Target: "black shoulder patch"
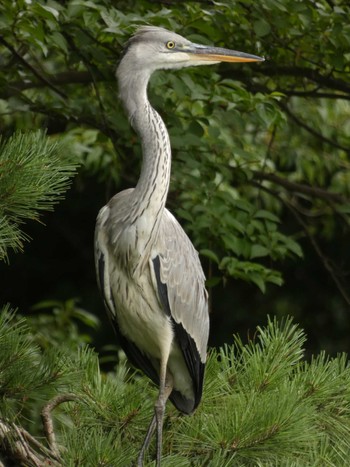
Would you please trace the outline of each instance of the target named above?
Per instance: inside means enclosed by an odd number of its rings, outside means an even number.
[[[97,265],[99,286],[103,297],[106,309],[116,335],[118,343],[124,351],[127,357],[133,366],[146,374],[154,383],[159,385],[159,376],[148,357],[142,353],[134,343],[126,338],[120,331],[116,316],[115,304],[113,299],[113,295],[111,292],[110,299],[113,303],[108,303],[105,295],[105,282],[104,278],[105,270],[105,262],[103,253],[99,251],[98,261]],[[110,310],[113,304],[114,309]]]

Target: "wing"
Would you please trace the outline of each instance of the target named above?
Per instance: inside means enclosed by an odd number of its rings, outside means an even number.
[[[159,378],[158,373],[155,369],[151,361],[145,354],[141,352],[135,344],[129,340],[120,332],[116,317],[117,312],[113,296],[112,287],[110,281],[110,266],[109,264],[110,254],[108,250],[107,232],[101,227],[109,215],[109,208],[106,206],[101,210],[97,219],[95,234],[95,264],[96,268],[98,285],[102,295],[105,307],[114,329],[119,343],[132,365],[141,370],[155,383],[159,385]]]
[[[188,413],[192,412],[198,404],[201,398],[209,327],[207,295],[204,285],[205,278],[199,260],[198,255],[188,238],[176,220],[166,209],[161,218],[157,239],[153,245],[151,257],[149,263],[154,290],[158,297],[164,312],[171,317],[175,335],[193,384],[194,394],[194,400],[188,400],[178,389],[172,392],[170,399],[179,410]],[[96,226],[95,243],[95,259],[99,286],[109,315],[121,346],[132,364],[143,371],[150,379],[159,385],[158,364],[143,352],[130,340],[121,333],[116,317],[117,313],[110,280],[118,271],[110,260],[115,253],[110,246],[109,231],[103,226],[110,215],[109,207],[107,206],[100,210]]]
[[[173,322],[176,339],[180,347],[193,382],[195,394],[195,408],[201,399],[209,329],[208,296],[205,287],[205,278],[197,252],[180,225],[168,210],[164,210],[159,229],[158,238],[152,254],[152,266],[154,273],[155,287],[158,293],[164,312],[170,316]]]

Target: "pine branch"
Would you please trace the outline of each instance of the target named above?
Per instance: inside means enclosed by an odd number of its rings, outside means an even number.
[[[299,465],[347,465],[350,454],[350,366],[344,354],[332,359],[321,353],[309,362],[304,361],[305,333],[290,319],[283,320],[269,319],[266,326],[258,327],[253,339],[244,344],[237,336],[234,345],[209,352],[203,400],[195,414],[184,418],[168,403],[164,431],[164,465],[227,465],[241,467],[255,465],[294,465],[297,458]],[[132,376],[121,363],[113,374],[103,375],[100,370],[96,354],[87,348],[79,350],[66,359],[55,348],[49,360],[37,348],[29,329],[5,309],[0,315],[0,370],[2,396],[0,402],[0,442],[6,456],[14,462],[36,467],[46,462],[57,467],[61,465],[132,465],[136,458],[149,422],[157,392],[146,377]],[[25,425],[29,414],[36,413],[38,405],[43,406],[45,442],[29,432]],[[151,445],[147,461],[151,464],[155,454]],[[68,335],[62,336],[62,347],[67,347]],[[42,392],[36,392],[39,377]],[[76,399],[75,405],[62,403]],[[9,413],[15,414],[15,419],[10,421]],[[39,422],[39,433],[43,424]]]
[[[23,243],[29,239],[20,227],[28,220],[38,220],[40,211],[45,210],[52,210],[53,206],[60,200],[69,186],[70,181],[76,170],[77,163],[62,142],[50,140],[42,131],[25,134],[17,133],[0,146],[0,167],[1,171],[0,184],[0,259],[8,259],[7,252],[9,247],[16,251],[23,249]]]

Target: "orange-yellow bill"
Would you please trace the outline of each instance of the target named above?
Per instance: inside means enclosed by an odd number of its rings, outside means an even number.
[[[187,53],[190,55],[193,60],[209,61],[232,62],[249,62],[264,61],[265,59],[261,57],[254,55],[238,51],[217,47],[205,46],[194,44]]]

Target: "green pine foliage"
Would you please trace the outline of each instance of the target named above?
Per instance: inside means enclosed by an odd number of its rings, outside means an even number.
[[[322,353],[306,362],[304,356],[305,333],[290,319],[280,321],[269,319],[265,328],[258,327],[255,337],[246,344],[236,337],[234,345],[210,351],[207,368],[203,400],[195,414],[191,416],[181,416],[172,405],[168,404],[164,430],[163,466],[335,466],[346,465],[350,455],[350,368],[345,354],[332,359]],[[67,343],[44,349],[38,345],[30,327],[6,306],[0,316],[0,446],[5,445],[1,432],[3,425],[20,427],[35,436],[42,449],[41,459],[51,459],[53,465],[72,466],[129,466],[136,458],[152,414],[157,390],[145,377],[128,369],[124,361],[118,365],[115,371],[107,374],[101,371],[97,355],[90,347],[82,346],[74,353]],[[53,445],[42,436],[43,426],[38,415],[42,407],[57,397],[62,398],[51,412],[59,454],[55,456]],[[7,442],[6,456],[10,457],[16,438],[14,432]],[[155,447],[153,442],[147,455],[146,465],[153,465]],[[36,465],[30,461],[21,465]]]
[[[29,239],[22,229],[24,224],[29,220],[39,220],[39,213],[44,210],[52,210],[54,204],[58,202],[69,186],[70,180],[75,172],[77,164],[72,154],[62,142],[47,137],[44,132],[40,130],[26,133],[17,132],[7,140],[3,141],[0,147],[0,260],[8,260],[8,249],[22,250],[24,241]]]

